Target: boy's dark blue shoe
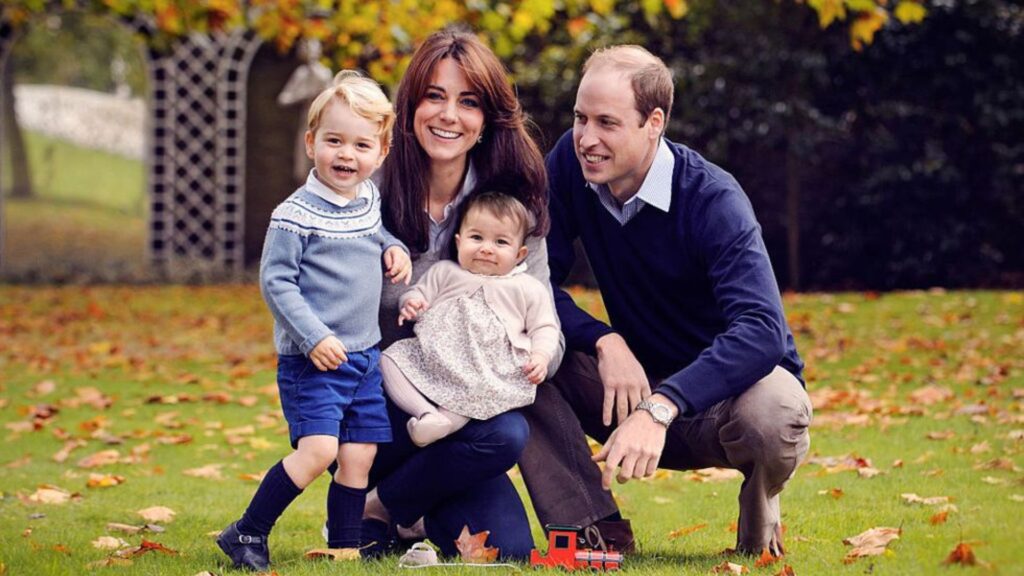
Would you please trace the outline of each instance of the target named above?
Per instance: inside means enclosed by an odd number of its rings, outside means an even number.
[[[245,568],[255,571],[266,571],[270,564],[268,542],[268,535],[247,535],[239,533],[236,521],[224,529],[217,539],[217,543],[221,550],[233,561],[235,568]]]

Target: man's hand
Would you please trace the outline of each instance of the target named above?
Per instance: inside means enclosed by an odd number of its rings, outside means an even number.
[[[412,264],[409,255],[401,248],[397,246],[392,246],[384,253],[383,258],[386,276],[390,278],[392,285],[402,281],[406,286],[410,283],[412,272]]]
[[[623,338],[617,334],[611,333],[600,338],[596,344],[599,375],[604,388],[603,422],[606,427],[612,424],[612,413],[614,408],[620,426],[640,401],[650,395],[650,386],[645,371],[631,351]]]
[[[524,366],[523,370],[529,382],[536,385],[540,384],[545,380],[547,373],[550,359],[546,354],[535,352],[530,355],[528,363]]]
[[[399,312],[398,325],[402,326],[404,322],[414,320],[429,307],[429,304],[421,298],[412,297],[406,301]]]
[[[309,354],[309,358],[319,370],[324,371],[337,369],[342,363],[347,362],[347,350],[343,343],[335,336],[330,335],[319,342]]]
[[[650,414],[644,411],[635,411],[614,430],[599,452],[591,458],[596,462],[605,462],[602,478],[602,487],[608,491],[611,487],[612,476],[616,477],[619,483],[624,483],[633,478],[643,478],[652,475],[656,470],[665,444],[667,428],[654,420]],[[677,409],[666,397],[656,394],[651,398],[673,408],[673,412],[677,413]],[[615,474],[616,468],[620,470]]]

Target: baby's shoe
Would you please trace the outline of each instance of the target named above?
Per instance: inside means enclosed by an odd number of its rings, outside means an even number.
[[[436,552],[431,546],[424,542],[417,542],[404,554],[399,558],[398,565],[401,567],[417,567],[434,565],[438,564],[438,557]]]
[[[235,568],[244,568],[255,571],[266,571],[269,567],[270,561],[267,535],[249,535],[241,534],[237,528],[237,521],[223,530],[217,539],[217,543],[221,550],[233,561]]]
[[[413,443],[420,447],[426,446],[446,436],[451,432],[452,424],[450,420],[441,414],[436,412],[426,412],[418,418],[414,417],[410,418],[407,423],[407,429]]]

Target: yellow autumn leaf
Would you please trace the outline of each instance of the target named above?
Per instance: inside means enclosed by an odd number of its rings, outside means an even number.
[[[824,29],[837,20],[846,20],[846,9],[843,0],[811,0],[808,4],[818,12],[820,27]]]
[[[689,12],[689,6],[687,0],[665,0],[665,5],[670,15],[675,19],[681,19]]]
[[[850,30],[851,46],[857,51],[861,51],[865,45],[870,44],[873,40],[875,34],[882,26],[888,22],[888,14],[883,8],[878,8],[872,11],[863,13],[852,23]]]
[[[901,23],[906,24],[919,23],[923,21],[927,13],[926,9],[921,3],[914,1],[906,0],[898,3],[894,11],[894,15]]]
[[[329,559],[335,561],[357,561],[361,559],[361,554],[359,548],[326,548],[324,549],[313,549],[306,552],[305,557],[309,559],[316,559],[320,558]]]

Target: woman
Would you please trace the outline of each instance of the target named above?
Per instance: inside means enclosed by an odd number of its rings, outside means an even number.
[[[394,143],[380,174],[385,223],[413,252],[413,283],[436,261],[448,257],[459,204],[479,187],[499,186],[527,205],[535,221],[528,241],[528,272],[549,286],[545,236],[548,226],[545,171],[541,152],[526,130],[526,121],[506,71],[494,53],[469,32],[447,29],[431,35],[414,55],[395,96],[397,119]],[[404,424],[410,417],[391,405],[390,414],[395,441],[380,447],[373,469],[363,526],[363,542],[386,542],[396,525],[415,529],[399,528],[399,535],[426,535],[447,554],[456,554],[454,543],[464,525],[473,533],[490,530],[488,545],[499,548],[503,558],[526,558],[533,544],[524,508],[506,472],[515,464],[528,436],[528,427],[519,413],[506,413],[484,421],[474,421],[453,435],[420,450],[410,440]],[[382,348],[413,334],[409,326],[398,327],[398,298],[406,286],[385,284],[381,306]],[[564,349],[562,344],[548,371],[554,374]]]

